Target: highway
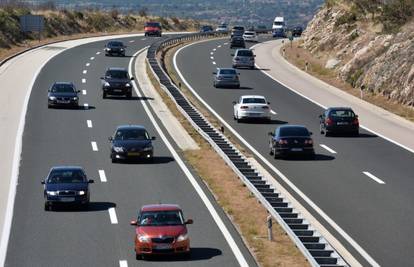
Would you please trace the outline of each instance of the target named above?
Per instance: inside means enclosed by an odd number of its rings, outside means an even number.
[[[274,174],[275,168],[282,173],[305,195],[359,245],[362,249],[346,241],[345,237],[310,206],[297,192],[290,190],[293,195],[339,240],[344,244],[363,266],[373,265],[392,266],[412,266],[411,252],[414,248],[414,235],[411,230],[414,222],[413,190],[414,188],[413,171],[414,154],[363,129],[359,137],[325,137],[319,133],[319,116],[323,111],[320,107],[293,92],[257,70],[240,70],[241,89],[217,89],[213,87],[213,73],[217,67],[231,67],[231,51],[228,45],[228,38],[201,42],[183,48],[176,55],[176,66],[186,81],[208,105],[248,143],[272,165],[265,167]],[[313,134],[317,156],[315,160],[275,160],[269,153],[267,133],[286,123],[306,125]],[[273,119],[270,124],[256,123],[237,123],[233,118],[232,102],[246,94],[264,95],[271,104]],[[287,185],[281,178],[276,179],[289,189]]]
[[[12,225],[5,266],[240,266],[244,259],[250,267],[257,265],[234,228],[210,195],[200,179],[195,175],[197,181],[218,213],[243,256],[236,258],[234,249],[223,235],[216,222],[173,155],[145,111],[142,104],[152,99],[138,98],[135,93],[132,100],[114,98],[102,99],[100,78],[108,67],[128,67],[133,54],[151,43],[156,38],[122,38],[128,46],[127,57],[104,57],[104,41],[96,42],[66,50],[48,62],[37,77],[29,101],[23,138],[21,161]],[[194,219],[194,224],[189,226],[192,250],[191,258],[187,260],[180,258],[168,257],[137,262],[133,248],[134,228],[129,225],[130,220],[136,219],[138,209],[143,205],[152,203],[174,203],[182,206],[186,218]],[[77,165],[85,167],[89,179],[94,179],[95,183],[91,185],[91,204],[89,210],[61,209],[54,211],[44,211],[43,189],[40,181],[45,178],[50,168],[56,165]],[[140,124],[145,126],[150,134],[157,137],[154,146],[155,163],[111,164],[108,137],[113,134],[115,127],[122,124]],[[47,90],[54,81],[73,81],[80,91],[80,109],[47,109]],[[57,43],[54,49],[60,49]],[[168,140],[175,146],[167,134]]]

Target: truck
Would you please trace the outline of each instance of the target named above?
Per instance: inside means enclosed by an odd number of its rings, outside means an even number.
[[[278,16],[276,17],[275,18],[272,27],[272,33],[273,37],[285,37],[285,22],[284,17],[280,17]]]

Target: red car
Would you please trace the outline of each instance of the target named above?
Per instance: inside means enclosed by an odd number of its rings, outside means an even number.
[[[131,221],[131,225],[136,226],[135,231],[135,246],[136,258],[141,259],[147,255],[172,254],[182,254],[188,256],[190,255],[190,241],[189,239],[186,224],[193,224],[193,220],[189,219],[185,222],[181,208],[177,205],[169,204],[156,204],[154,205],[146,205],[141,208],[137,220]]]
[[[161,37],[162,33],[161,24],[158,22],[146,22],[144,28],[145,36],[157,36]]]

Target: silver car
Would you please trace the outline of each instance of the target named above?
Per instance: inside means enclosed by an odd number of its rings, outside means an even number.
[[[253,50],[247,49],[239,49],[237,50],[236,50],[235,54],[232,54],[233,58],[232,60],[232,64],[233,68],[238,68],[242,67],[247,68],[254,69],[255,63],[255,56],[252,51]]]
[[[213,72],[214,76],[214,80],[213,84],[215,88],[222,87],[229,87],[240,88],[240,83],[238,75],[239,75],[234,68],[217,68],[217,72]]]

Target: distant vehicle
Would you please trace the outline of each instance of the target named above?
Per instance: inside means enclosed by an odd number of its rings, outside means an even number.
[[[217,68],[217,71],[212,73],[215,74],[214,79],[213,86],[217,88],[220,87],[231,87],[240,88],[240,83],[239,79],[238,74],[235,69],[231,68]]]
[[[296,125],[285,125],[279,127],[273,132],[269,132],[270,138],[269,144],[270,150],[270,154],[277,158],[281,157],[284,158],[288,156],[292,156],[296,155],[307,156],[311,158],[315,158],[315,154],[313,146],[313,141],[311,137],[312,133],[304,126]]]
[[[241,96],[237,102],[235,100],[233,103],[233,115],[234,119],[238,121],[251,119],[256,120],[264,120],[269,121],[271,120],[271,116],[269,104],[266,100],[264,96],[254,95],[245,95]]]
[[[77,108],[79,105],[79,99],[78,94],[80,91],[76,89],[73,83],[69,82],[55,82],[48,91],[48,108],[57,107],[70,107]]]
[[[86,209],[90,201],[90,195],[89,184],[94,182],[94,180],[88,180],[86,174],[82,168],[75,166],[59,166],[51,168],[51,169],[46,179],[41,181],[44,188],[44,197],[45,201],[44,206],[44,210],[52,210],[55,205],[62,204],[80,205]]]
[[[300,37],[302,34],[303,30],[302,26],[295,26],[294,28],[293,26],[292,33],[293,37]]]
[[[272,36],[274,37],[278,37],[285,38],[286,36],[286,32],[284,28],[279,28],[277,29],[273,29],[272,32]]]
[[[243,35],[243,39],[247,42],[258,42],[258,37],[255,31],[246,31]]]
[[[231,37],[237,36],[242,37],[244,33],[245,30],[243,26],[234,26],[231,31]]]
[[[108,56],[117,55],[121,56],[125,56],[125,54],[126,46],[120,41],[110,41],[106,44],[105,49],[105,55]]]
[[[210,25],[204,25],[200,28],[200,32],[203,33],[212,33],[214,31],[212,26]]]
[[[139,212],[137,219],[130,222],[131,225],[135,226],[134,240],[134,248],[137,260],[141,259],[145,256],[149,255],[168,254],[183,254],[189,257],[191,252],[190,245],[190,241],[186,225],[193,224],[193,220],[189,219],[185,221],[183,213],[181,209],[178,205],[168,204],[158,204],[154,205],[144,205]]]
[[[106,72],[104,77],[101,77],[102,83],[102,91],[104,100],[109,95],[123,95],[128,98],[132,98],[132,87],[131,80],[134,80],[134,78],[129,76],[128,71],[124,68],[108,68]]]
[[[272,29],[276,29],[285,28],[285,22],[284,17],[277,17],[279,16],[275,17],[272,27]]]
[[[230,49],[234,48],[235,47],[245,48],[246,46],[244,38],[241,36],[233,36],[230,41]]]
[[[268,28],[264,25],[258,25],[256,28],[256,33],[266,33],[268,32]]]
[[[158,22],[146,22],[144,26],[144,35],[147,36],[156,36],[161,37],[162,35],[162,28],[160,23]]]
[[[224,23],[220,24],[216,29],[216,32],[223,33],[227,33],[228,31],[228,25]]]
[[[150,136],[144,126],[138,125],[122,125],[118,126],[113,136],[109,137],[110,145],[111,143],[110,153],[110,157],[113,163],[115,163],[121,160],[134,159],[140,159],[153,160],[153,147],[152,142],[156,138]]]
[[[255,65],[255,55],[254,55],[252,50],[248,49],[237,49],[235,53],[231,55],[233,56],[232,60],[232,64],[233,68],[245,67],[249,68],[254,69]]]
[[[347,107],[331,107],[326,110],[323,114],[319,116],[320,120],[320,130],[321,134],[325,134],[325,136],[336,133],[341,134],[352,134],[358,137],[359,133],[359,121],[358,117],[351,108]]]

